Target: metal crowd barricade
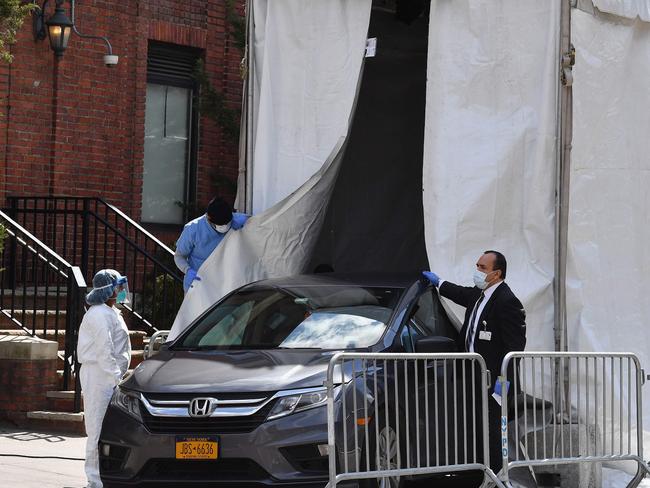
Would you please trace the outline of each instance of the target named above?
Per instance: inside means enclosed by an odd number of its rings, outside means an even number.
[[[337,353],[330,361],[326,380],[327,398],[329,471],[329,487],[334,488],[339,483],[352,480],[373,479],[384,480],[383,486],[398,487],[400,477],[476,470],[484,471],[484,477],[500,487],[505,487],[489,467],[487,389],[489,381],[484,359],[478,354],[372,353]]]
[[[500,477],[509,486],[509,471],[518,467],[594,462],[635,461],[638,465],[638,473],[628,486],[635,486],[650,469],[643,459],[642,394],[644,375],[637,357],[632,353],[514,352],[505,356],[500,377],[502,391],[506,391],[506,380],[510,386],[510,402],[502,402],[502,449],[503,469]],[[508,452],[508,426],[514,429],[515,453]],[[513,392],[521,388],[527,397],[527,401],[512,401]],[[539,411],[541,406],[549,413],[545,416]]]

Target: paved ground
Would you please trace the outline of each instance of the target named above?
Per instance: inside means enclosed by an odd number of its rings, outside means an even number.
[[[29,432],[0,424],[0,486],[7,487],[34,488],[81,488],[86,486],[86,482],[83,465],[86,437],[76,437],[58,434]]]
[[[30,432],[0,424],[0,486],[5,487],[36,488],[85,488],[85,478],[83,463],[86,437],[72,436],[52,433]],[[603,488],[624,488],[630,476],[606,468],[603,472]],[[650,479],[645,479],[638,488],[650,488]],[[457,488],[459,483],[453,483]]]

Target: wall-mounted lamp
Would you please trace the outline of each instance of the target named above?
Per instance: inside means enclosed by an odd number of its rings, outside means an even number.
[[[67,47],[71,31],[74,25],[72,21],[68,18],[62,5],[64,0],[57,0],[55,12],[45,23],[46,24],[51,47],[56,57],[61,58],[64,52]]]
[[[117,65],[119,59],[117,55],[113,55],[111,45],[107,38],[102,36],[86,35],[79,32],[75,23],[75,0],[70,0],[71,10],[71,19],[68,18],[63,7],[65,0],[56,0],[56,6],[54,14],[45,22],[45,11],[49,0],[44,0],[40,8],[33,10],[33,34],[35,40],[44,40],[48,34],[52,50],[57,58],[61,58],[67,46],[72,31],[79,37],[97,39],[103,40],[107,47],[108,52],[103,58],[105,66],[112,66]]]

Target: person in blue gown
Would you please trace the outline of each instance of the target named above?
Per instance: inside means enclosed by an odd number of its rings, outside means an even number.
[[[194,281],[202,279],[197,273],[202,264],[222,241],[228,232],[236,231],[243,228],[248,218],[246,214],[233,212],[232,207],[220,198],[214,197],[208,205],[205,214],[185,224],[184,228],[176,244],[176,249],[174,257],[175,264],[184,275],[184,289],[186,294]]]

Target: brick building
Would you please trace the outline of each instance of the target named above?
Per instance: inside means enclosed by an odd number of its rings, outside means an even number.
[[[59,195],[102,197],[145,225],[168,244],[173,242],[181,225],[192,213],[192,205],[202,208],[214,192],[219,191],[232,201],[237,174],[238,148],[219,126],[198,111],[198,85],[191,76],[197,59],[202,59],[210,84],[224,95],[228,107],[239,111],[242,85],[239,66],[242,55],[231,34],[234,26],[228,20],[227,0],[89,0],[77,3],[75,24],[82,34],[107,36],[120,63],[115,67],[104,66],[102,58],[107,49],[101,40],[81,38],[73,34],[63,58],[56,61],[47,41],[34,41],[31,18],[27,18],[12,51],[15,62],[0,66],[0,207],[6,207],[8,196]],[[236,3],[237,14],[243,15],[243,0]],[[53,12],[53,2],[48,2],[46,17]],[[69,2],[64,3],[69,15]]]

